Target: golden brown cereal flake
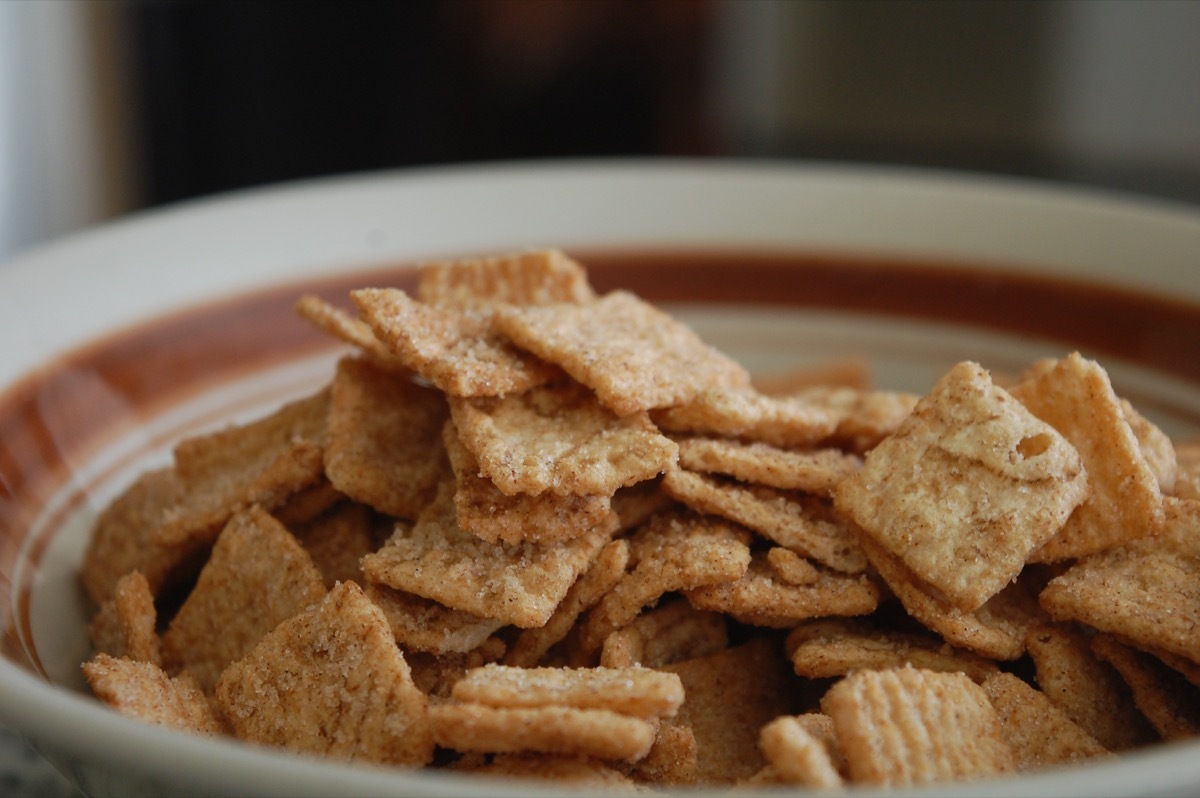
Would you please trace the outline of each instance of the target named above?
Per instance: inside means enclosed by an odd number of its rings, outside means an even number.
[[[1151,654],[1123,644],[1112,635],[1096,634],[1090,641],[1091,648],[1098,658],[1112,666],[1121,676],[1129,687],[1135,704],[1163,740],[1177,740],[1200,736],[1200,690],[1182,675]]]
[[[322,575],[326,587],[331,588],[340,581],[355,581],[361,585],[365,582],[360,563],[362,557],[375,550],[375,515],[367,505],[344,501],[306,523],[289,527]]]
[[[85,678],[96,696],[122,714],[145,722],[203,735],[221,735],[226,730],[208,699],[188,672],[172,678],[154,663],[114,657],[101,653],[82,665]]]
[[[462,443],[453,422],[448,420],[443,428],[442,437],[455,479],[456,488],[454,498],[457,522],[460,527],[485,541],[518,544],[524,542],[551,543],[572,538],[606,521],[612,511],[610,496],[570,494],[561,495],[550,492],[533,495],[526,493],[504,494],[492,481],[481,475],[477,459]]]
[[[451,695],[456,701],[500,708],[567,706],[582,709],[604,709],[635,717],[648,718],[673,717],[684,700],[683,685],[676,674],[636,666],[623,668],[522,668],[492,664],[468,672],[454,685]]]
[[[877,627],[868,622],[856,619],[830,618],[807,622],[798,626],[789,633],[787,647],[796,674],[809,678],[826,678],[843,676],[854,670],[863,668],[879,670],[909,665],[926,670],[964,673],[974,681],[981,682],[999,670],[993,661],[968,652],[954,649],[937,637]]]
[[[1087,476],[1075,451],[1053,427],[1039,420],[1003,389],[993,385],[986,371],[973,362],[962,362],[951,369],[918,404],[898,430],[867,454],[862,470],[837,486],[836,504],[872,538],[965,613],[976,610],[1018,575],[1030,554],[1056,533],[1087,494]]]
[[[401,524],[385,545],[362,560],[365,578],[395,589],[423,596],[455,609],[525,628],[545,625],[573,583],[588,566],[612,534],[615,526],[599,526],[563,543],[542,545],[527,543],[512,546],[486,542],[457,527],[453,481],[443,481],[436,498],[411,528]]]
[[[694,734],[689,726],[668,720],[660,722],[654,743],[649,752],[630,769],[629,776],[635,783],[650,785],[691,785],[696,782],[697,766],[697,746]]]
[[[827,496],[837,484],[857,471],[863,461],[858,455],[831,448],[804,450],[785,449],[759,442],[744,442],[722,438],[700,437],[678,438],[680,467],[689,471],[724,474],[741,481],[784,490],[795,490]]]
[[[146,551],[150,558],[167,551],[172,564],[185,563],[206,553],[234,513],[258,505],[269,511],[285,505],[291,498],[322,482],[324,441],[330,394],[327,388],[307,397],[289,402],[270,415],[245,424],[239,424],[181,441],[174,449],[175,468],[179,481],[179,500],[163,512],[158,524],[149,530]],[[164,565],[155,559],[138,567],[155,587]]]
[[[156,628],[157,614],[153,596],[146,578],[138,571],[132,571],[119,579],[110,598],[103,602],[90,624],[89,631],[95,650],[118,658],[123,657],[162,666],[161,647]]]
[[[626,540],[615,540],[606,544],[586,571],[570,588],[545,625],[522,630],[504,656],[504,665],[529,668],[536,666],[552,647],[567,637],[582,614],[593,607],[623,576],[629,559],[629,546]]]
[[[981,685],[997,713],[1004,738],[1013,751],[1017,770],[1021,772],[1040,769],[1055,765],[1110,756],[1110,752],[1090,734],[1073,721],[1043,693],[1011,673],[997,672],[985,679]]]
[[[759,637],[734,647],[706,656],[664,665],[662,670],[678,674],[684,686],[685,699],[675,720],[692,728],[697,747],[697,782],[710,785],[731,784],[751,776],[767,764],[758,744],[760,728],[780,714],[790,714],[795,693],[795,680],[778,645],[771,638]]]
[[[782,782],[820,789],[836,789],[843,786],[843,781],[826,746],[793,716],[783,715],[763,726],[760,732],[760,746],[764,755]]]
[[[158,595],[169,581],[174,570],[191,555],[191,550],[155,543],[152,533],[163,523],[168,511],[183,500],[183,483],[173,468],[166,467],[145,472],[103,509],[94,527],[83,556],[80,575],[87,594],[98,605],[109,598],[119,580],[127,573],[136,570],[142,573],[154,595]]]
[[[1006,774],[1014,770],[1014,754],[1002,737],[998,717],[982,688],[963,674],[938,672],[905,667],[885,670],[859,670],[834,684],[821,701],[822,710],[831,717],[847,761],[847,768],[854,781],[893,787],[920,785],[942,780],[953,781]]]
[[[531,708],[496,708],[477,704],[445,703],[430,705],[429,718],[435,741],[439,746],[461,752],[511,753],[536,752],[634,762],[646,756],[655,740],[658,722],[625,715],[605,709],[580,709],[564,706],[547,706]]]
[[[632,413],[620,418],[596,399],[593,393],[578,383],[567,381],[504,397],[451,400],[451,414],[463,445],[478,459],[480,475],[487,477],[505,494],[540,494],[547,491],[561,495],[580,494],[611,496],[617,489],[655,478],[677,462],[677,445],[658,431],[645,413]]]
[[[927,628],[939,634],[951,645],[972,651],[982,656],[1000,660],[1015,660],[1024,653],[1026,634],[1032,626],[1044,618],[1035,599],[1020,580],[1012,583],[974,612],[965,612],[952,604],[932,588],[914,576],[897,557],[893,557],[877,544],[864,537],[862,544],[872,564],[892,592],[911,616]]]
[[[193,590],[171,621],[162,639],[163,657],[169,668],[186,667],[206,691],[212,690],[224,668],[250,651],[269,630],[322,598],[326,592],[322,576],[297,540],[268,513],[256,506],[235,515],[222,532]]]
[[[825,443],[837,444],[859,454],[869,451],[885,438],[894,433],[909,415],[921,397],[915,393],[869,389],[850,386],[814,386],[797,392],[792,396],[814,407],[821,408],[833,418],[834,429]]]
[[[1028,378],[1012,388],[1013,394],[1033,413],[1057,429],[1080,453],[1091,492],[1066,525],[1031,558],[1038,561],[1059,561],[1083,556],[1141,536],[1155,534],[1163,524],[1162,496],[1158,482],[1105,371],[1097,363],[1074,353],[1064,359],[1034,366]]]
[[[595,298],[583,266],[557,249],[546,249],[492,256],[423,263],[418,270],[417,298],[424,303],[445,307],[465,308],[502,303],[516,305],[542,305],[560,303],[585,303]]]
[[[517,348],[494,330],[492,312],[481,310],[461,310],[428,305],[415,301],[402,291],[394,288],[371,288],[353,291],[351,295],[362,317],[398,360],[450,396],[496,396],[525,390],[548,381],[559,373],[556,368]]]
[[[592,302],[506,309],[497,316],[497,326],[519,346],[558,366],[595,391],[600,400],[622,417],[655,408],[684,404],[704,390],[749,386],[749,375],[742,366],[706,344],[687,326],[627,291],[614,291]]]
[[[1108,749],[1117,752],[1134,748],[1154,740],[1158,736],[1136,706],[1126,685],[1116,670],[1095,656],[1084,634],[1064,624],[1045,624],[1030,630],[1027,640],[1027,648],[1035,667],[1037,685],[1045,695],[1069,717]]]
[[[686,403],[653,412],[654,421],[663,429],[673,433],[737,438],[747,442],[758,442],[781,448],[794,447],[809,447],[830,436],[835,431],[835,420],[827,410],[802,398],[769,396],[747,388],[704,390]]]
[[[416,383],[408,374],[385,371],[360,358],[342,358],[338,363],[332,384],[324,467],[330,482],[343,494],[388,515],[412,520],[430,500],[444,468],[440,432],[448,413],[445,400],[440,393]]]
[[[695,609],[685,598],[675,598],[664,601],[653,608],[643,611],[629,624],[605,637],[601,654],[600,665],[608,667],[625,667],[635,665],[656,668],[675,662],[709,655],[725,649],[729,641],[727,620],[723,614]]]
[[[814,504],[801,495],[755,485],[745,485],[725,479],[695,473],[682,469],[674,469],[665,475],[662,482],[664,491],[697,511],[722,517],[753,530],[763,537],[843,573],[858,574],[866,571],[867,561],[855,532],[835,518],[823,518],[814,512]]]
[[[755,552],[745,573],[738,580],[688,589],[683,592],[690,603],[698,609],[727,613],[752,624],[759,618],[770,619],[769,625],[777,625],[776,618],[796,622],[813,617],[866,615],[872,612],[879,606],[880,590],[868,575],[847,575],[825,570],[812,585],[797,585],[777,579],[763,552]]]
[[[1097,629],[1122,636],[1140,647],[1160,649],[1200,663],[1200,550],[1187,551],[1175,546],[1154,546],[1152,540],[1144,540],[1085,557],[1049,583],[1040,595],[1040,603],[1055,619],[1080,621]]]
[[[1157,482],[1161,493],[1165,496],[1173,494],[1178,471],[1177,457],[1173,443],[1167,434],[1138,411],[1128,399],[1120,398],[1120,405],[1123,415],[1138,443],[1140,451]]]
[[[580,631],[581,644],[585,652],[597,651],[609,634],[631,622],[644,607],[654,604],[666,593],[735,580],[743,574],[750,562],[749,535],[745,530],[721,519],[685,513],[670,513],[654,517],[629,538],[631,570],[606,594],[588,615]]]
[[[368,583],[365,592],[368,598],[382,610],[398,643],[407,651],[424,651],[436,654],[442,654],[471,651],[479,646],[504,624],[500,621],[490,618],[482,618],[460,610],[452,609],[429,599],[374,583]]]
[[[409,669],[381,612],[353,582],[339,584],[319,603],[275,628],[244,658],[230,666],[217,684],[216,696],[240,739],[341,759],[412,766],[423,766],[432,760],[433,743],[428,724],[426,696],[414,685]]]
[[[369,325],[340,308],[329,303],[316,295],[307,294],[300,297],[296,306],[297,313],[324,333],[356,347],[365,355],[381,367],[396,371],[406,371],[407,368],[375,334]]]

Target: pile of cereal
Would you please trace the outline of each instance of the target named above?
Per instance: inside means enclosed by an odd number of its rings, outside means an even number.
[[[597,296],[581,265],[555,250],[423,265],[414,297],[391,287],[352,291],[357,317],[313,295],[300,299],[299,313],[348,347],[327,387],[260,420],[179,442],[170,466],[145,474],[101,514],[86,554],[81,580],[99,608],[91,628],[96,654],[82,666],[94,694],[120,712],[167,726],[347,760],[607,787],[912,784],[1019,773],[1195,735],[1200,728],[1200,442],[1173,442],[1116,393],[1100,365],[1074,353],[1001,380],[971,361],[952,366],[924,397],[875,389],[850,368],[834,383],[813,372],[761,383],[683,324],[624,290]]]

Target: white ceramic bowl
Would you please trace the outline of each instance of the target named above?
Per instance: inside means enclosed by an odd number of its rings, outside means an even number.
[[[0,268],[0,722],[14,726],[90,795],[534,795],[538,790],[459,777],[345,766],[165,731],[122,718],[87,695],[78,668],[87,651],[88,612],[74,575],[93,514],[140,470],[165,458],[173,439],[236,417],[251,417],[328,379],[333,353],[289,309],[302,287],[338,291],[384,277],[404,283],[405,265],[433,257],[555,245],[582,259],[600,288],[628,287],[682,315],[709,341],[763,372],[859,352],[870,360],[880,385],[922,391],[947,365],[966,357],[1001,370],[1077,349],[1107,365],[1116,387],[1173,436],[1200,432],[1200,213],[1196,209],[998,179],[869,168],[766,163],[619,161],[440,168],[334,179],[256,190],[132,216],[31,252]],[[1200,793],[1200,741],[1154,748],[1116,760],[989,783],[940,786],[921,791],[930,795],[1180,795]]]

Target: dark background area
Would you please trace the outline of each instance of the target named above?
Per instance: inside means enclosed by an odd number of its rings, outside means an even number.
[[[129,63],[133,73],[143,201],[152,204],[255,184],[319,175],[424,164],[522,158],[713,153],[700,115],[703,44],[709,23],[707,4],[690,0],[646,3],[537,0],[530,2],[265,2],[133,2],[128,9]]]
[[[119,15],[138,204],[153,204],[256,184],[336,173],[440,163],[578,156],[726,156],[870,161],[1035,176],[1200,201],[1200,150],[1180,164],[1180,132],[1199,125],[1200,73],[1200,17],[1192,0],[441,0],[390,2],[287,0],[124,0]]]

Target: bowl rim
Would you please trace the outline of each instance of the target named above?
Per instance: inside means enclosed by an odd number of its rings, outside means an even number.
[[[354,220],[352,212],[369,202],[424,203],[445,210],[457,197],[470,200],[456,212],[466,215],[510,195],[538,196],[537,206],[561,214],[615,207],[612,200],[637,189],[649,192],[636,207],[682,197],[699,202],[698,219],[715,220],[738,197],[761,193],[760,218],[741,217],[731,233],[690,220],[660,230],[630,211],[596,226],[568,225],[560,238],[568,248],[604,245],[622,228],[621,247],[675,247],[691,232],[687,245],[791,247],[809,230],[812,248],[868,254],[877,248],[937,258],[1054,269],[1056,273],[1138,287],[1200,303],[1200,281],[1188,279],[1198,268],[1186,254],[1200,252],[1200,209],[1174,202],[1022,178],[875,165],[757,161],[601,159],[585,161],[519,162],[428,167],[322,178],[244,190],[132,214],[22,253],[0,266],[0,320],[24,302],[43,301],[58,280],[73,281],[62,313],[96,312],[88,323],[58,334],[46,320],[30,335],[43,337],[29,359],[0,354],[0,386],[5,390],[48,357],[139,318],[193,305],[199,297],[242,293],[265,285],[314,275],[336,263],[373,264],[407,253],[410,259],[447,252],[527,246],[536,224],[511,207],[483,229],[455,238],[447,231],[406,240],[379,228],[381,216]],[[0,718],[39,744],[128,767],[141,766],[165,779],[171,773],[205,776],[242,791],[273,792],[281,786],[262,770],[265,761],[285,769],[295,790],[319,795],[351,783],[356,793],[395,794],[401,786],[425,795],[458,794],[469,783],[473,794],[506,794],[506,787],[435,774],[407,774],[398,786],[396,770],[378,772],[155,729],[120,716],[87,697],[57,688],[0,657]],[[1141,773],[1153,768],[1164,790],[1200,785],[1200,757],[1179,756],[1196,746],[1162,746],[1089,767],[1101,794],[1122,795],[1141,785]],[[217,256],[232,252],[247,260],[294,227],[296,218],[320,217],[327,212],[333,217],[281,244],[264,268],[232,276],[228,265],[212,274],[201,269],[206,253],[179,252],[179,269],[156,269],[164,244],[178,245],[213,227],[248,226],[253,245],[239,254],[236,235],[217,243]],[[830,216],[860,212],[867,205],[886,215],[887,230],[863,240],[849,235],[861,221],[820,229],[816,226],[780,231],[780,203],[791,200]],[[1011,787],[1047,795],[1068,795],[1080,788],[1074,774],[1057,770],[1005,782],[933,787],[919,794],[1001,794]],[[1154,237],[1147,257],[1162,256],[1160,269],[1131,275],[1128,244],[1113,246],[1132,230]],[[146,277],[141,294],[108,313],[94,301],[107,282]],[[954,236],[915,224],[945,213],[958,220],[985,218],[991,210],[993,226],[959,228]],[[354,221],[353,233],[331,239],[331,228]],[[134,745],[114,752],[109,743],[118,734]],[[116,277],[87,265],[106,258]],[[494,239],[504,223],[519,221],[512,231]],[[208,763],[211,755],[222,757],[218,774]],[[1092,235],[1083,246],[1071,236]],[[538,792],[523,783],[521,794]]]

